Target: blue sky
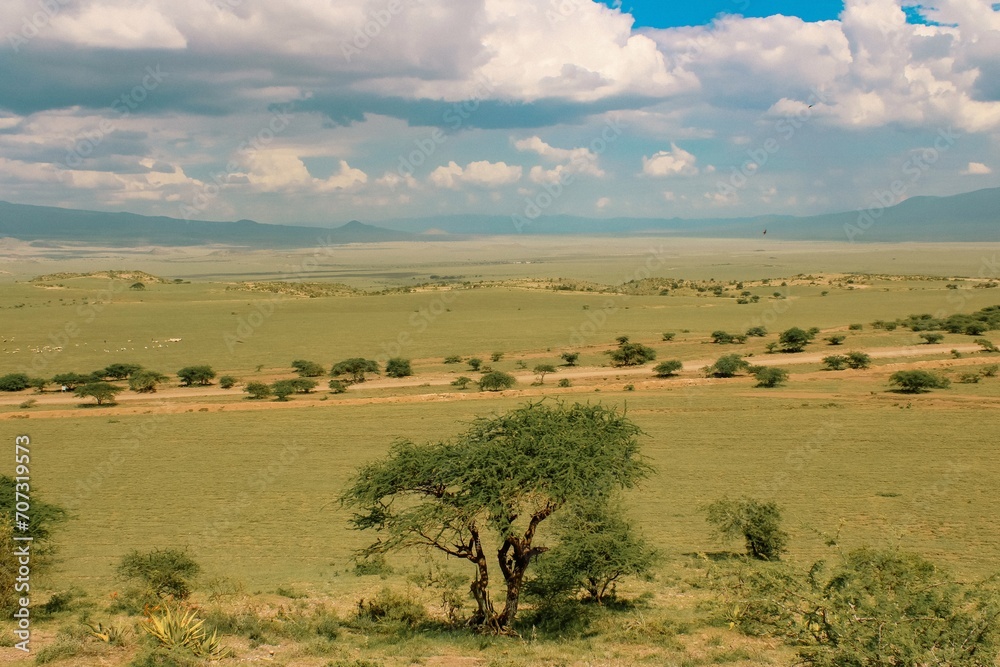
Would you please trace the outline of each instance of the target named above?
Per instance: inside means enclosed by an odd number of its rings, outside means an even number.
[[[461,214],[726,217],[771,213],[804,214],[867,208],[893,190],[893,200],[1000,186],[1000,10],[990,0],[942,0],[915,10],[902,0],[669,2],[602,3],[591,0],[289,0],[86,0],[52,4],[40,14],[37,0],[4,0],[0,10],[0,200],[214,220],[241,219],[322,225],[405,217]]]

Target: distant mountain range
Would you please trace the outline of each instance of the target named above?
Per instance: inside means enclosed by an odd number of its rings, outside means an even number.
[[[1000,242],[1000,187],[945,197],[913,197],[890,207],[874,201],[871,209],[804,217],[770,215],[746,218],[683,219],[679,218],[589,218],[561,215],[541,216],[533,220],[505,215],[460,215],[384,220],[375,225],[355,221],[333,228],[263,224],[248,220],[233,222],[189,221],[165,217],[151,217],[128,213],[109,213],[13,204],[0,201],[0,236],[35,242],[69,242],[116,246],[154,245],[175,246],[217,244],[263,248],[294,248],[314,245],[448,239],[484,235],[655,235],[703,238],[747,238],[765,235],[774,239],[870,242]]]

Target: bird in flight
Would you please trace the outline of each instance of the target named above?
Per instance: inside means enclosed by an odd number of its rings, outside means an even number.
[[[764,229],[763,231],[763,235],[766,235],[767,233],[767,229]]]

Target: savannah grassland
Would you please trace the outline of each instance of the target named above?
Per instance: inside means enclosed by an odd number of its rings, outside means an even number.
[[[72,518],[57,529],[57,562],[35,583],[39,600],[75,588],[79,594],[66,610],[35,621],[35,652],[80,632],[81,620],[110,622],[108,606],[122,586],[114,567],[131,548],[183,547],[203,568],[193,600],[205,614],[252,613],[280,625],[311,617],[320,608],[349,620],[358,602],[387,586],[422,601],[433,616],[442,614],[439,593],[416,582],[437,556],[403,555],[390,560],[392,573],[357,575],[350,556],[373,537],[350,531],[336,499],[356,467],[385,453],[395,439],[436,440],[458,434],[471,419],[539,399],[596,402],[622,407],[645,432],[644,451],[658,472],[629,497],[632,520],[663,554],[652,581],[627,581],[620,592],[639,601],[629,610],[601,614],[588,633],[561,638],[528,631],[519,639],[478,637],[439,628],[392,634],[342,627],[336,640],[290,631],[224,637],[238,654],[221,665],[250,660],[279,665],[793,665],[795,653],[774,641],[747,638],[728,628],[708,584],[715,568],[709,554],[742,547],[714,540],[700,507],[726,494],[774,498],[782,507],[791,542],[787,560],[803,566],[862,544],[913,550],[971,580],[998,570],[1000,453],[996,450],[1000,378],[962,385],[957,376],[997,362],[964,335],[947,335],[940,345],[921,345],[913,332],[874,330],[869,323],[926,312],[945,316],[1000,304],[1000,290],[976,287],[999,273],[1000,244],[839,245],[750,241],[527,239],[471,242],[358,246],[280,254],[219,249],[0,248],[0,375],[28,368],[31,376],[88,371],[127,361],[169,374],[186,365],[205,364],[245,382],[290,377],[293,358],[330,364],[348,357],[402,356],[413,360],[413,378],[371,380],[337,396],[321,389],[285,402],[247,401],[239,388],[179,388],[175,379],[154,395],[121,394],[115,406],[92,406],[60,393],[0,395],[0,435],[9,445],[22,432],[32,436],[32,486],[48,500],[72,509]],[[698,369],[731,352],[754,355],[754,363],[779,363],[792,374],[783,388],[757,389],[753,378],[707,379]],[[655,379],[650,368],[612,369],[605,353],[622,334],[656,349],[659,359],[683,359],[686,367],[677,378]],[[449,385],[456,376],[478,377],[465,364],[444,365],[447,355],[474,356],[519,378],[518,387],[498,395]],[[888,375],[903,368],[936,369],[953,379],[952,388],[914,396],[889,392]],[[31,283],[34,275],[130,268],[185,282],[151,282],[141,292],[105,277],[58,277]],[[77,654],[52,665],[125,665],[137,651],[80,639]],[[648,275],[725,286],[724,296],[684,287],[663,295],[619,288]],[[792,325],[823,330],[804,353],[767,355],[764,346]],[[868,371],[822,371],[821,356],[849,350],[868,350],[875,362]],[[340,292],[262,291],[239,283],[281,281],[344,285]],[[561,367],[538,387],[531,369],[570,350],[582,352],[578,368]],[[737,333],[764,324],[770,335],[735,346],[712,345],[708,334],[719,329]],[[3,647],[0,664],[35,664],[13,648]],[[842,348],[831,348],[821,339],[834,333],[848,336]],[[741,306],[733,297],[745,289],[761,299]]]

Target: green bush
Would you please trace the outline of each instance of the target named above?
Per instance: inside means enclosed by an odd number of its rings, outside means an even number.
[[[928,371],[920,370],[905,370],[895,372],[890,376],[889,381],[890,385],[899,387],[899,391],[903,393],[920,393],[934,389],[945,389],[950,385],[950,381],[942,376]]]
[[[117,569],[118,574],[124,579],[138,581],[155,597],[162,598],[186,599],[191,594],[191,581],[200,571],[200,566],[183,551],[175,549],[156,549],[146,552],[132,551],[123,557]]]
[[[426,620],[428,614],[423,606],[411,598],[387,588],[383,588],[372,598],[367,600],[363,599],[358,601],[358,617],[362,619],[380,623],[389,622],[396,623],[412,628],[417,626]]]
[[[388,377],[399,378],[407,377],[413,375],[410,360],[396,357],[389,359],[386,364],[385,372]]]
[[[779,560],[781,555],[786,549],[788,535],[780,528],[781,514],[779,507],[773,502],[764,502],[751,498],[742,498],[734,500],[725,497],[705,507],[708,521],[722,538],[731,539],[743,536],[747,555],[760,560]]]
[[[250,382],[244,387],[244,391],[248,394],[248,398],[252,400],[261,400],[270,397],[272,393],[272,390],[270,386],[261,382]]]
[[[740,354],[732,354],[719,357],[715,363],[707,369],[707,373],[710,377],[723,378],[729,378],[733,377],[742,371],[748,370],[751,365]]]
[[[497,392],[512,388],[516,385],[516,379],[510,374],[499,371],[492,371],[482,376],[479,382],[481,392],[482,391]]]
[[[667,360],[656,365],[653,370],[655,375],[658,377],[670,377],[676,375],[677,372],[683,369],[683,363],[679,360]]]
[[[844,370],[848,365],[849,357],[842,355],[830,355],[822,359],[825,369],[823,370],[837,371]]]
[[[225,389],[230,389],[234,387],[237,383],[238,379],[232,376],[227,376],[220,377],[219,384],[220,388]]]
[[[756,387],[773,388],[785,383],[789,376],[788,371],[781,368],[769,366],[759,366],[749,369],[758,381]]]
[[[611,350],[606,352],[610,357],[613,366],[634,366],[641,365],[656,359],[656,352],[650,348],[641,344],[629,342],[629,337],[623,336],[616,339],[619,345],[617,349]]]
[[[26,374],[20,373],[12,373],[0,377],[0,391],[11,392],[18,392],[31,387],[31,380]]]

